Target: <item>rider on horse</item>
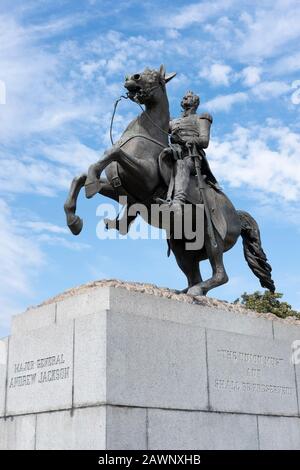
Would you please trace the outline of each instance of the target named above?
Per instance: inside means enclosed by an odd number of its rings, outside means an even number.
[[[184,204],[187,200],[187,193],[191,175],[196,175],[194,157],[199,156],[201,163],[201,173],[208,184],[214,188],[219,189],[217,181],[210,168],[203,149],[208,147],[210,135],[210,129],[212,122],[212,117],[209,113],[204,113],[200,115],[195,114],[200,103],[200,97],[189,90],[182,99],[181,104],[183,111],[181,117],[170,122],[171,144],[164,152],[171,154],[174,161],[174,188],[170,189],[172,194],[174,189],[172,202],[180,203]]]

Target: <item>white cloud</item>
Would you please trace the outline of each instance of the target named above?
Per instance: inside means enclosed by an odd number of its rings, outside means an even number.
[[[32,281],[36,274],[36,271],[41,268],[44,262],[44,256],[38,245],[28,236],[24,236],[20,230],[18,223],[8,205],[2,200],[0,200],[0,257],[1,261],[0,266],[0,296],[1,300],[0,317],[0,327],[7,324],[8,318],[11,314],[16,312],[20,305],[17,300],[18,295],[29,297],[33,295]]]
[[[74,177],[78,172],[87,171],[89,165],[99,160],[103,153],[93,149],[83,144],[77,140],[71,140],[69,141],[64,141],[60,143],[49,145],[44,145],[42,144],[37,147],[38,152],[45,158],[53,162],[70,168],[74,173]]]
[[[243,69],[241,73],[241,76],[243,80],[244,85],[248,86],[252,86],[257,84],[260,80],[261,73],[262,71],[261,67],[252,66],[248,66]]]
[[[234,33],[236,26],[234,22],[226,16],[222,16],[217,18],[215,22],[211,22],[203,25],[203,29],[218,42],[218,47],[221,51],[230,49],[230,46],[232,49],[232,37]]]
[[[296,72],[300,70],[300,52],[296,52],[296,53],[289,54],[291,53],[284,54],[284,56],[279,59],[273,64],[269,67],[270,71],[275,74],[278,75],[286,75],[290,73]]]
[[[300,103],[300,80],[296,80],[292,83],[291,87],[293,91],[292,95],[291,96],[291,102],[295,105],[299,105]]]
[[[275,0],[271,2],[267,0],[262,0],[258,2],[244,2],[242,9],[240,3],[233,2],[221,15],[221,9],[216,16],[212,15],[204,19],[201,27],[205,32],[206,55],[215,61],[232,60],[241,64],[249,64],[253,67],[261,68],[275,74],[285,74],[299,70],[299,53],[300,27],[299,29],[300,16],[299,0]],[[190,24],[197,21],[197,15],[193,18],[191,14]],[[187,39],[193,42],[194,29]],[[279,61],[273,65],[265,63],[275,59]],[[197,7],[201,10],[200,2]],[[195,50],[191,46],[191,51]]]
[[[19,228],[20,232],[26,236],[30,235],[32,239],[35,243],[41,247],[45,248],[45,245],[61,246],[70,250],[79,251],[89,249],[90,245],[80,242],[75,241],[70,231],[67,227],[62,227],[52,223],[39,220],[26,220],[19,223]]]
[[[63,84],[59,76],[65,68],[63,60],[38,44],[36,39],[29,28],[25,28],[19,24],[11,17],[3,14],[0,18],[0,68],[1,78],[6,84],[6,104],[0,108],[1,130],[1,138],[2,142],[26,137],[35,132],[51,130],[71,121],[82,118],[83,114],[87,112],[86,103],[77,101],[71,86],[71,82],[67,85]]]
[[[276,98],[281,96],[291,91],[291,86],[281,81],[265,81],[253,86],[252,90],[252,94],[257,98],[262,101],[267,100],[271,98]]]
[[[225,95],[219,95],[205,103],[205,105],[208,110],[217,112],[220,111],[224,111],[229,112],[234,105],[244,103],[250,100],[261,101],[265,101],[274,98],[278,98],[292,91],[291,86],[281,81],[264,81],[266,82],[261,82],[254,85],[248,90],[229,94]]]
[[[0,105],[5,105],[6,103],[6,85],[4,81],[0,80]]]
[[[60,246],[75,251],[80,251],[89,249],[90,245],[73,240],[68,229],[48,222],[36,220],[23,220],[18,209],[18,219],[13,210],[4,200],[0,199],[0,315],[0,329],[9,327],[9,319],[12,314],[20,313],[28,303],[28,299],[32,299],[36,294],[36,283],[46,263],[47,256],[45,252],[46,245]]]
[[[33,231],[34,232],[45,232],[57,234],[69,234],[69,232],[67,228],[58,226],[54,224],[48,222],[38,221],[27,221],[23,223],[23,227],[27,228]]]
[[[241,103],[245,103],[249,98],[246,92],[238,92],[226,95],[219,95],[205,103],[205,106],[208,110],[213,111],[226,111],[226,112],[230,111],[231,107],[236,104]]]
[[[54,165],[43,160],[31,157],[16,157],[13,155],[2,155],[0,157],[0,193],[6,194],[9,193],[32,193],[36,195],[41,195],[51,197],[57,194],[58,191],[68,188],[72,179],[76,174],[70,170],[59,165]]]
[[[171,39],[177,39],[181,36],[180,35],[179,31],[173,28],[171,28],[166,30],[166,36]]]
[[[160,22],[164,26],[168,27],[172,24],[172,28],[179,29],[183,29],[188,27],[196,23],[203,23],[210,18],[215,16],[222,11],[228,9],[234,2],[234,0],[216,0],[213,2],[207,2],[195,3],[187,5],[179,9],[173,14],[171,14],[166,17],[161,18]]]
[[[61,246],[68,249],[76,251],[80,251],[88,249],[92,248],[91,247],[90,245],[85,243],[73,241],[74,240],[69,240],[60,236],[44,233],[45,234],[39,235],[36,240],[40,243],[52,245],[57,246]]]
[[[228,86],[232,78],[232,69],[229,65],[218,63],[214,63],[208,67],[204,67],[204,69],[199,72],[199,76],[206,79],[211,84],[217,86],[221,85]]]
[[[82,12],[79,14],[72,14],[61,17],[56,18],[52,20],[43,23],[32,25],[29,30],[31,35],[36,35],[40,38],[44,36],[51,36],[56,35],[74,28],[75,27],[86,23],[90,17],[88,14]]]
[[[85,62],[80,64],[80,68],[83,74],[84,78],[88,80],[94,77],[95,77],[96,73],[100,73],[98,72],[105,67],[106,63],[107,62],[103,59],[99,59],[101,60],[93,60]]]
[[[237,48],[238,55],[243,60],[250,58],[262,59],[276,56],[282,52],[285,45],[300,39],[300,30],[299,26],[300,18],[299,0],[283,1],[285,0],[275,0],[270,8],[269,2],[264,2],[257,4],[253,14],[246,13],[240,17],[244,24],[238,32],[239,40]]]
[[[220,179],[234,187],[243,187],[275,196],[283,200],[294,202],[300,199],[300,135],[287,127],[280,125],[275,126],[271,121],[261,126],[255,125],[248,128],[237,126],[231,134],[226,136],[221,140],[217,139],[213,140],[209,148],[209,157],[216,174]]]
[[[30,27],[19,23],[9,14],[0,16],[0,80],[6,84],[6,105],[0,107],[1,133],[1,140],[8,143],[21,139],[28,139],[33,135],[44,133],[44,137],[63,136],[66,130],[70,136],[75,134],[79,126],[89,125],[89,132],[96,132],[99,136],[99,123],[108,129],[109,123],[102,118],[107,114],[111,115],[112,102],[124,91],[122,81],[126,73],[135,72],[149,64],[159,65],[164,52],[164,40],[149,40],[142,36],[132,36],[126,37],[117,31],[106,31],[82,42],[66,40],[59,43],[55,48],[45,47],[41,41],[40,31],[48,30],[45,25]],[[67,17],[57,21],[55,28],[65,28],[74,19]]]

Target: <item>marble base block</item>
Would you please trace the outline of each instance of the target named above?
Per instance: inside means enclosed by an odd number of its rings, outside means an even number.
[[[289,323],[272,316],[265,317],[222,308],[189,303],[184,296],[175,299],[128,290],[122,287],[100,286],[76,291],[69,295],[63,295],[13,318],[11,336],[0,340],[0,449],[247,449],[300,449],[300,366],[292,362],[292,342],[300,338],[300,322]]]

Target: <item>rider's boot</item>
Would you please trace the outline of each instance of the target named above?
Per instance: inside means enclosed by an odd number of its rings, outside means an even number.
[[[181,206],[185,204],[187,195],[187,191],[190,179],[190,170],[187,163],[184,159],[180,159],[175,162],[174,191],[173,198],[165,200],[157,197],[156,202],[162,204],[167,204],[170,206]]]
[[[187,197],[187,192],[190,179],[190,169],[185,159],[176,160],[175,167],[174,195],[170,205],[181,206],[185,204]]]

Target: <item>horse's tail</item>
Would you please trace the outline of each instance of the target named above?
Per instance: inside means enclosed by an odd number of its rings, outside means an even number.
[[[268,263],[266,255],[262,248],[259,228],[257,223],[249,213],[242,211],[237,211],[241,222],[241,234],[243,241],[244,256],[251,270],[258,278],[262,287],[266,288],[272,292],[275,292],[275,285],[272,279],[271,274],[272,269],[269,263]]]

